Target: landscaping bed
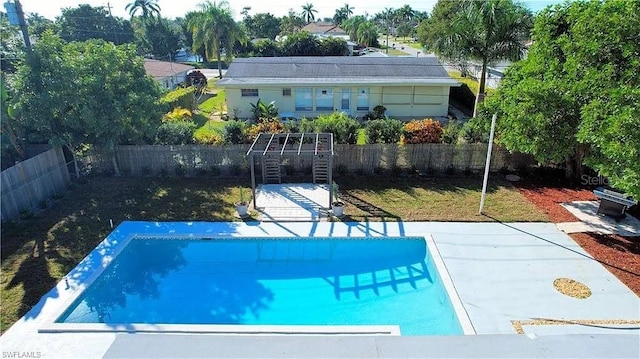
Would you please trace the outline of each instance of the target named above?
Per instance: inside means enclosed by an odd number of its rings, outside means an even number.
[[[601,263],[613,274],[640,297],[640,237],[625,237],[617,235],[607,235],[596,233],[575,233],[570,235],[584,250]],[[551,221],[557,223],[579,221],[576,217],[559,204],[561,203],[576,201],[591,201],[597,199],[590,188],[573,187],[564,183],[556,181],[552,183],[548,180],[543,180],[537,181],[524,181],[516,183],[518,190],[532,203],[547,214]],[[638,217],[637,208],[629,214]]]

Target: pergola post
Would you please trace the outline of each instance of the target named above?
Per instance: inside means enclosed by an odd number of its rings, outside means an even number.
[[[254,159],[253,152],[252,152],[249,157],[250,163],[251,181],[252,191],[252,198],[253,206],[257,211],[256,200],[256,187],[255,176]]]

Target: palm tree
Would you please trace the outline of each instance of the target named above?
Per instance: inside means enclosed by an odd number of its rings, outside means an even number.
[[[348,5],[350,4],[346,3],[345,4],[342,8],[342,12],[346,15],[346,18],[349,18],[353,13],[354,7]]]
[[[499,60],[507,60],[516,61],[522,58],[526,49],[524,43],[529,36],[529,32],[532,26],[532,17],[531,12],[521,5],[510,0],[464,0],[462,10],[454,20],[450,31],[444,34],[436,40],[435,49],[437,54],[453,61],[471,59],[480,61],[482,65],[479,88],[474,109],[474,117],[477,113],[478,104],[482,102],[485,96],[486,78],[486,71],[489,64]]]
[[[365,22],[366,20],[363,16],[359,15],[350,18],[346,20],[341,24],[341,28],[349,35],[350,40],[357,42],[358,34],[358,29],[361,23]]]
[[[217,60],[220,79],[222,76],[222,70],[221,55],[223,47],[226,51],[226,56],[230,58],[233,46],[237,40],[242,43],[246,43],[246,37],[239,25],[235,22],[228,2],[223,0],[218,3],[207,1],[199,5],[200,11],[196,12],[189,21],[188,26],[193,38],[193,51],[196,52],[204,46],[206,58],[209,60],[215,56]]]
[[[157,0],[134,0],[134,1],[126,5],[125,10],[128,10],[131,17],[134,17],[137,12],[140,11],[142,12],[142,16],[145,20],[150,17],[152,18],[155,16],[160,16],[160,7],[157,3]]]
[[[357,32],[357,42],[363,45],[368,46],[372,46],[376,43],[378,35],[378,29],[375,23],[368,21],[364,21],[359,24]]]
[[[344,11],[344,9],[340,8],[341,9],[336,9],[333,18],[333,23],[336,25],[340,25],[344,23],[348,18]]]
[[[305,22],[309,23],[314,20],[315,20],[315,13],[317,13],[317,10],[315,10],[313,4],[309,3],[306,3],[306,4],[302,6],[302,17],[307,21]]]
[[[397,9],[395,14],[397,18],[400,22],[411,23],[416,14],[414,10],[412,9],[410,5],[405,5],[398,10]]]

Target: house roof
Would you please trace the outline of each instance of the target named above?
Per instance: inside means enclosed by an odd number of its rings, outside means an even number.
[[[321,34],[334,35],[343,35],[347,33],[345,31],[335,24],[319,22],[313,22],[304,26],[301,30],[306,31],[312,34],[321,35]]]
[[[437,84],[453,86],[459,86],[458,82],[450,78],[447,72],[435,57],[354,57],[340,56],[338,57],[269,57],[237,58],[230,65],[224,78],[218,81],[217,85],[224,86],[237,86],[250,84],[263,85],[274,84],[341,84],[350,83],[383,84]]]
[[[194,66],[186,65],[174,62],[170,62],[151,59],[144,59],[144,67],[147,74],[151,76],[155,79],[159,79],[176,75],[195,68]]]

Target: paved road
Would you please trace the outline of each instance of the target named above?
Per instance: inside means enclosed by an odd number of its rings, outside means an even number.
[[[219,74],[219,73],[218,69],[198,69],[209,79],[214,78],[218,78]],[[227,70],[226,69],[222,69],[222,73],[223,77],[225,75]]]

